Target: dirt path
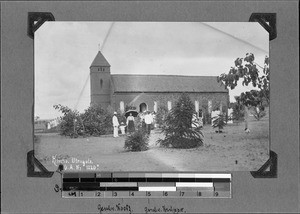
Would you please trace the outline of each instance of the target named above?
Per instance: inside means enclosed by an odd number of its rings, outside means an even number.
[[[61,160],[69,162],[65,165],[67,166],[71,164],[76,165],[77,160],[80,161],[86,161],[91,160],[92,164],[97,166],[97,170],[104,171],[173,171],[178,170],[171,165],[166,163],[165,163],[151,155],[150,150],[141,152],[127,152],[123,149],[125,137],[114,138],[110,137],[92,137],[83,139],[83,138],[72,139],[53,134],[39,136],[43,139],[38,143],[35,144],[35,153],[40,162],[50,171],[55,171],[59,164],[55,160],[61,161]],[[83,165],[80,162],[79,165]]]
[[[157,131],[152,132],[150,139],[150,149],[147,154],[150,155],[155,159],[161,161],[161,162],[174,168],[178,171],[254,171],[259,169],[267,160],[269,156],[269,147],[268,132],[266,132],[268,123],[264,121],[252,121],[251,126],[252,133],[246,134],[243,130],[243,124],[239,126],[230,126],[221,134],[216,134],[212,128],[207,127],[203,130],[204,136],[204,143],[202,147],[191,149],[184,149],[158,148],[155,142],[160,138],[164,136]]]
[[[212,128],[208,126],[203,128],[204,138],[204,145],[198,148],[190,149],[183,149],[161,148],[155,143],[159,138],[163,138],[163,135],[157,131],[152,131],[149,141],[149,150],[141,152],[126,152],[123,147],[125,140],[125,136],[117,138],[109,136],[82,138],[72,139],[54,134],[45,134],[41,135],[41,141],[35,144],[35,155],[48,170],[52,171],[56,170],[58,166],[53,163],[53,156],[60,160],[66,160],[71,164],[74,158],[85,161],[89,158],[99,171],[192,171],[253,171],[257,170],[266,162],[269,157],[268,121],[254,121],[249,124],[251,128],[251,132],[247,134],[243,131],[243,124],[236,126],[227,126],[224,133],[219,134],[214,132]]]

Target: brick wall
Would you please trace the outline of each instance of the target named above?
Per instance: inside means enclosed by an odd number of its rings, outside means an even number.
[[[123,101],[125,105],[130,104],[134,106],[139,110],[139,105],[142,103],[146,103],[149,111],[154,111],[154,102],[157,102],[158,106],[163,105],[167,106],[167,102],[171,100],[173,106],[176,101],[181,93],[115,93],[112,97],[112,101],[111,105],[116,110],[120,108],[120,102]],[[188,93],[194,105],[196,100],[200,103],[199,104],[200,110],[203,106],[207,108],[208,100],[212,100],[212,108],[220,107],[218,106],[222,100],[222,107],[227,108],[229,101],[229,97],[228,93]]]

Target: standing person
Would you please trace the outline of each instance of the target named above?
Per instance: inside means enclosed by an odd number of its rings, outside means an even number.
[[[119,123],[118,119],[116,115],[117,115],[117,112],[114,112],[114,115],[112,119],[113,127],[114,128],[113,133],[113,137],[116,137],[114,138],[118,137],[118,133]]]
[[[145,118],[146,130],[149,135],[150,135],[151,131],[151,125],[153,122],[153,118],[151,114],[149,113],[151,112],[147,112],[146,116],[145,114]]]
[[[131,114],[127,117],[127,121],[128,133],[130,134],[135,131],[134,118],[132,115],[132,113],[129,113]]]

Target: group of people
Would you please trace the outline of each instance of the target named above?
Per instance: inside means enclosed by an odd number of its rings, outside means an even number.
[[[135,132],[135,121],[136,121],[132,113],[130,113],[126,120],[126,124],[122,123],[124,122],[119,123],[117,116],[117,112],[114,112],[114,115],[112,119],[113,127],[113,137],[118,137],[119,129],[120,129],[122,134],[124,135],[125,133],[125,129],[127,126],[127,133],[131,134],[131,133]],[[149,134],[150,135],[152,127],[152,125],[154,122],[154,120],[155,114],[148,111],[141,113],[137,116],[141,119],[140,120],[142,128],[144,128],[148,135]]]

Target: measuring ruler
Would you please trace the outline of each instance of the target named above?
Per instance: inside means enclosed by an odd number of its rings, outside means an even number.
[[[65,198],[146,198],[187,198],[231,198],[231,174],[213,174],[191,173],[132,173],[114,172],[78,173],[68,173],[62,173],[62,197]]]

